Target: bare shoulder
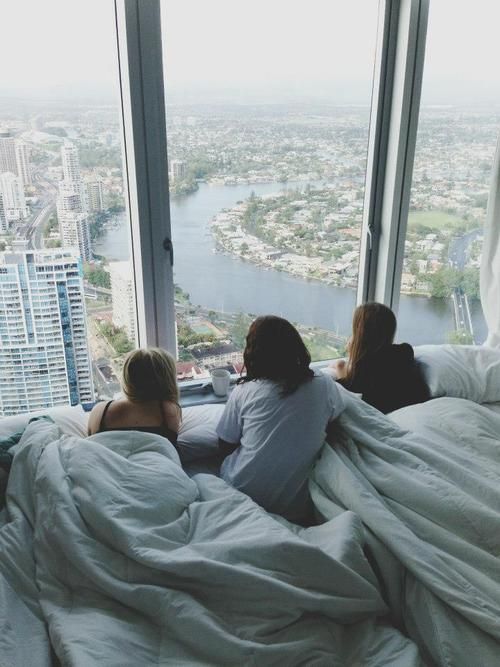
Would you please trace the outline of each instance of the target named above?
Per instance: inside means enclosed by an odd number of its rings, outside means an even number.
[[[163,415],[167,425],[171,428],[177,431],[180,427],[181,419],[182,414],[181,409],[176,403],[168,401],[164,401],[161,403]]]

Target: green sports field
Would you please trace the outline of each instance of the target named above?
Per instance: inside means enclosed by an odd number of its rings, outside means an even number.
[[[458,216],[439,210],[435,210],[433,211],[419,211],[410,213],[408,220],[410,228],[417,224],[421,224],[432,229],[438,230],[463,225],[464,221]]]

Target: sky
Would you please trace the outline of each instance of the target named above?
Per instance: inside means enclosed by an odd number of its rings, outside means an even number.
[[[369,103],[377,26],[378,0],[161,0],[167,93],[174,95],[180,91],[201,90],[204,96],[222,90],[235,91],[235,99],[272,92],[276,97],[290,93],[305,100],[312,96],[321,95],[339,103]],[[102,95],[116,91],[116,50],[113,0],[0,0],[0,96],[9,93],[55,95],[69,90],[76,96],[92,91]],[[500,2],[496,0],[431,0],[431,6],[423,92],[423,103],[447,104],[457,100],[500,101],[500,41],[497,36],[500,19]]]

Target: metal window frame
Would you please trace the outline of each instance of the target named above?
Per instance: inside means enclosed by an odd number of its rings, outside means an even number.
[[[399,301],[406,232],[421,95],[429,5],[429,0],[385,0],[381,8],[375,68],[367,168],[357,301],[361,303],[368,301],[379,301],[397,310]]]
[[[123,144],[128,186],[128,205],[131,222],[131,247],[138,318],[138,345],[158,345],[176,354],[176,337],[172,249],[168,184],[168,172],[160,0],[115,0],[123,128]],[[429,7],[429,0],[380,0],[379,19],[370,123],[357,301],[378,300],[397,310],[399,296],[420,103]]]
[[[172,249],[169,201],[164,82],[162,59],[160,0],[115,0],[115,10],[121,99],[124,165],[126,170],[127,202],[130,217],[131,255],[136,297],[138,342],[139,346],[157,346],[165,348],[176,356],[176,338]]]

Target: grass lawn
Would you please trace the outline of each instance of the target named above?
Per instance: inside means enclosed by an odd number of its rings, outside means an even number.
[[[458,216],[438,210],[431,211],[424,211],[410,212],[408,220],[410,228],[417,224],[421,224],[433,229],[440,230],[451,227],[459,226],[464,224],[464,221]]]

